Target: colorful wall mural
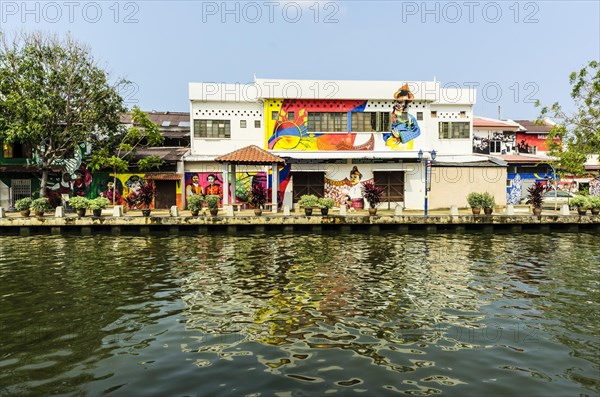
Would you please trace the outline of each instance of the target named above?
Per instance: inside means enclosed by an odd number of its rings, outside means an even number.
[[[345,204],[350,211],[364,209],[364,203],[362,187],[365,182],[374,182],[373,176],[370,170],[364,174],[361,171],[359,166],[352,166],[352,168],[344,167],[330,171],[325,174],[325,182],[324,197],[333,198],[337,206]]]
[[[520,153],[534,153],[537,151],[547,151],[548,149],[546,143],[547,134],[541,134],[519,132],[516,137],[517,145],[517,151]]]
[[[223,178],[222,173],[208,172],[187,172],[185,175],[185,186],[186,198],[193,194],[216,194],[223,198]],[[271,201],[271,195],[272,177],[271,173],[252,171],[248,172],[236,172],[236,190],[235,195],[237,203],[246,203],[250,201],[250,194],[253,184],[261,184],[268,192],[268,200]],[[287,165],[279,168],[279,201],[281,201],[291,178],[291,165]],[[230,197],[232,197],[231,187],[230,185],[229,190]]]
[[[265,126],[265,148],[273,150],[326,151],[349,150],[353,151],[366,150],[370,151],[375,150],[377,140],[383,143],[388,150],[413,150],[413,140],[422,133],[415,117],[407,112],[408,107],[415,97],[405,84],[393,95],[394,99],[393,106],[390,112],[376,112],[387,117],[373,117],[373,124],[387,124],[385,129],[372,125],[368,120],[369,130],[379,132],[352,132],[353,113],[364,113],[368,100],[339,100],[321,99],[317,100],[301,99],[276,99],[266,100],[264,104]],[[317,127],[327,125],[327,130],[336,130],[336,132],[327,132],[321,133],[309,131],[309,117],[311,113],[320,113],[314,116],[313,121]],[[322,118],[322,113],[335,114],[336,117]]]
[[[515,174],[515,175],[510,181],[510,186],[507,187],[507,204],[511,204],[515,205],[520,203],[522,196],[522,183],[521,178],[519,174]]]
[[[185,190],[186,198],[193,194],[210,195],[218,195],[221,199],[223,196],[223,180],[222,173],[214,172],[194,172],[185,174]]]
[[[509,154],[516,150],[516,132],[501,132],[481,131],[473,130],[473,153],[486,154],[494,153]]]

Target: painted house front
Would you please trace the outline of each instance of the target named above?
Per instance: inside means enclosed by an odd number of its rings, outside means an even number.
[[[437,155],[431,171],[430,207],[466,206],[466,195],[471,191],[498,191],[497,202],[503,204],[506,175],[506,166],[490,160],[489,156],[472,153],[473,110],[475,91],[471,89],[444,88],[438,82],[284,80],[257,79],[252,84],[189,83],[191,137],[191,154],[185,157],[186,186],[209,188],[209,178],[223,190],[224,183],[232,179],[221,164],[214,161],[216,157],[250,145],[256,145],[286,160],[286,166],[279,169],[278,178],[273,178],[268,167],[238,166],[235,171],[236,192],[227,191],[222,203],[229,204],[227,197],[235,193],[236,201],[243,201],[253,183],[261,183],[277,192],[281,203],[292,207],[304,193],[334,198],[336,204],[356,209],[366,208],[361,188],[365,182],[373,181],[384,189],[384,203],[379,207],[392,209],[398,205],[410,209],[423,209],[425,190],[425,162],[419,162],[419,151],[428,159],[434,149]],[[443,191],[450,186],[458,195],[451,197]],[[503,172],[499,179],[484,176]]]

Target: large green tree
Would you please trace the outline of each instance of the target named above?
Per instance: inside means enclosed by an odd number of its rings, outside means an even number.
[[[556,158],[556,165],[560,171],[577,175],[585,172],[584,165],[590,155],[600,153],[600,70],[598,61],[591,61],[578,72],[572,72],[569,78],[572,89],[571,96],[577,109],[572,112],[566,112],[558,102],[549,107],[542,107],[539,122],[547,116],[557,123],[552,127],[546,142],[549,148],[549,155]]]
[[[120,114],[125,111],[118,89],[123,80],[111,82],[108,73],[97,65],[88,47],[78,42],[68,35],[63,37],[35,32],[15,35],[12,40],[0,31],[0,139],[9,143],[18,142],[30,146],[41,173],[40,196],[45,196],[48,177],[54,163],[73,152],[79,143],[88,142],[98,136],[109,135],[118,130]]]
[[[115,134],[100,136],[95,140],[93,154],[88,162],[92,170],[96,171],[107,168],[112,170],[114,185],[116,188],[116,183],[117,173],[127,171],[134,160],[137,149],[143,146],[156,146],[162,144],[164,138],[160,133],[157,125],[150,120],[147,114],[142,111],[137,106],[132,109],[130,114],[132,126],[128,129],[120,128]],[[138,159],[136,163],[137,168],[141,171],[145,171],[153,168],[157,168],[162,164],[161,157],[150,155]],[[115,201],[116,189],[113,192],[113,202]]]

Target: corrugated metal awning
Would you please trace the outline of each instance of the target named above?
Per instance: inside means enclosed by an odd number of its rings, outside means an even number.
[[[149,180],[180,180],[184,179],[182,174],[174,173],[149,173],[151,174],[146,174],[144,175],[144,179]]]

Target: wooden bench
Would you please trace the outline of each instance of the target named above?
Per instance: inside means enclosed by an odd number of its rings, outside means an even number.
[[[234,209],[234,211],[238,211],[238,212],[242,210],[248,208],[246,207],[247,203],[233,203],[228,205],[232,206]]]

